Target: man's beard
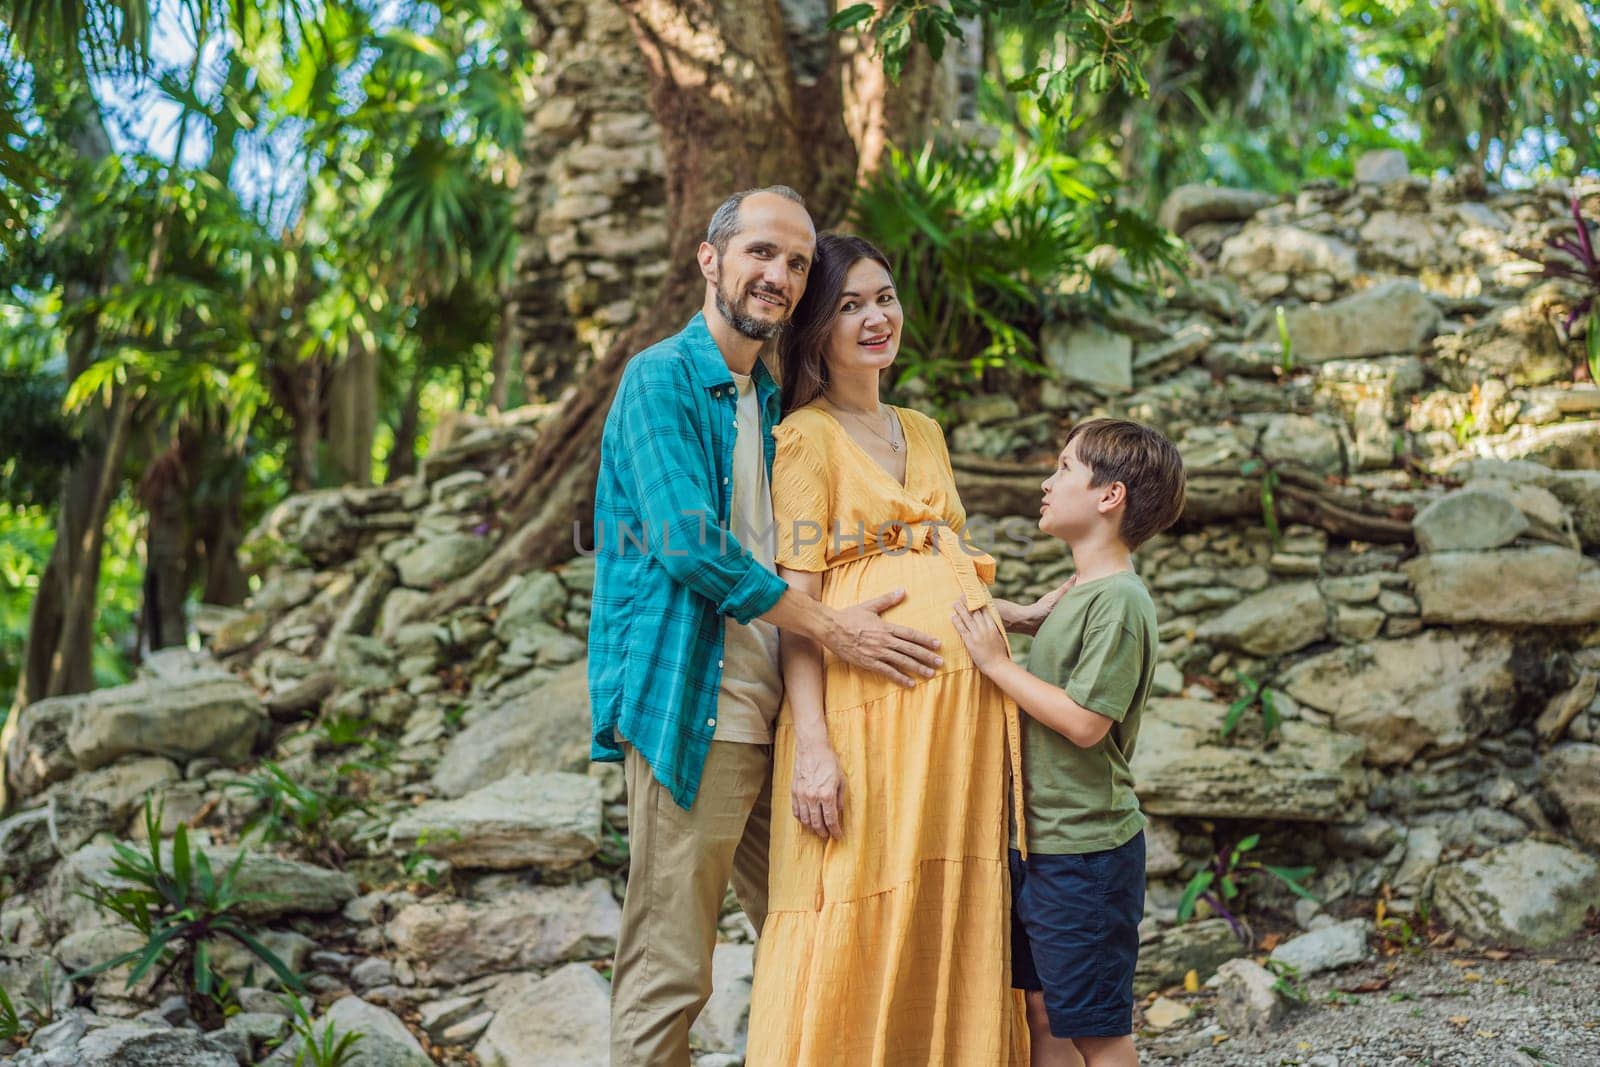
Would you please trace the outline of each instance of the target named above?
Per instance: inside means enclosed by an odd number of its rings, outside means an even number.
[[[787,322],[783,320],[764,320],[735,309],[720,283],[715,289],[715,306],[724,319],[739,333],[750,339],[764,341],[769,340],[781,333]],[[750,299],[749,293],[756,292],[756,286],[747,292],[746,299]]]

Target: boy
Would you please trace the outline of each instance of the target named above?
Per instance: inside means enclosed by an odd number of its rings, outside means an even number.
[[[1011,660],[1005,637],[988,616],[970,612],[958,601],[954,622],[978,669],[1008,693],[1026,713],[1023,742],[1027,859],[1011,850],[1013,986],[1026,991],[1034,1067],[1068,1067],[1082,1061],[1089,1067],[1136,1067],[1137,1057],[1132,1037],[1133,982],[1145,892],[1143,820],[1129,767],[1155,664],[1158,629],[1151,597],[1132,567],[1131,552],[1177,519],[1185,499],[1182,459],[1171,442],[1149,427],[1123,420],[1103,419],[1078,424],[1068,436],[1055,472],[1043,484],[1040,529],[1068,543],[1076,565],[1076,580],[1039,629],[1025,667]]]

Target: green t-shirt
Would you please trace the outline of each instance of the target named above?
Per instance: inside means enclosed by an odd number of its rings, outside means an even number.
[[[1120,572],[1073,586],[1038,630],[1025,665],[1032,674],[1065,690],[1079,705],[1115,721],[1101,741],[1086,750],[1023,713],[1023,776],[1029,850],[1045,854],[1079,854],[1116,848],[1133,838],[1146,825],[1135,792],[1130,764],[1155,665],[1158,633],[1154,604],[1142,580],[1133,572]]]

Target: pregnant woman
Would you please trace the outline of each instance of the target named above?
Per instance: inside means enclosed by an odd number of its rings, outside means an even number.
[[[783,397],[789,412],[778,428],[772,483],[780,574],[830,605],[847,605],[900,588],[909,595],[883,618],[938,636],[943,662],[931,677],[907,689],[852,667],[805,639],[782,635],[781,657],[786,693],[775,736],[769,911],[757,951],[747,1061],[755,1067],[786,1065],[1001,1065],[1026,1063],[1026,1035],[1009,980],[1008,814],[1021,776],[1017,707],[975,669],[949,619],[952,601],[994,610],[1012,631],[1036,628],[1059,593],[1026,608],[990,598],[995,561],[957,537],[965,522],[941,429],[925,415],[879,402],[879,375],[897,356],[903,318],[886,259],[861,238],[824,234],[783,353]]]

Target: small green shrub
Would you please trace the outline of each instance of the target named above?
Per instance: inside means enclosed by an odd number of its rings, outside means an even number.
[[[331,1020],[320,1031],[298,997],[282,998],[292,1009],[294,1017],[291,1023],[292,1033],[300,1038],[294,1067],[345,1067],[354,1060],[356,1047],[365,1035],[358,1030],[337,1034]]]
[[[1051,372],[1038,360],[1037,337],[1043,322],[1071,310],[1079,313],[1123,299],[1142,299],[1149,284],[1136,281],[1182,264],[1181,245],[1145,215],[1119,205],[1102,191],[1113,187],[1105,171],[1057,150],[1055,124],[1028,131],[1029,151],[990,151],[969,146],[930,143],[914,156],[895,150],[857,195],[850,212],[853,225],[880,247],[889,258],[905,316],[897,385],[919,378],[929,392],[924,403],[945,412],[989,370],[1005,369],[1043,378]],[[1132,275],[1090,252],[1107,245],[1120,253]]]
[[[1238,726],[1246,712],[1253,707],[1259,707],[1261,712],[1264,740],[1271,740],[1281,729],[1282,721],[1271,689],[1248,674],[1240,672],[1239,679],[1243,692],[1229,705],[1220,728],[1220,734],[1224,739]]]
[[[0,986],[0,1041],[8,1040],[19,1034],[21,1030],[21,1020],[9,996],[4,988]]]
[[[263,803],[262,811],[247,823],[244,832],[257,834],[262,842],[287,841],[309,857],[339,865],[344,860],[343,850],[331,835],[331,823],[348,813],[369,811],[368,806],[360,799],[344,794],[337,785],[334,791],[326,792],[295,780],[274,761],[262,761],[260,773],[230,784],[227,788]],[[339,770],[346,773],[345,764]]]
[[[1242,883],[1262,873],[1275,877],[1296,895],[1314,901],[1318,899],[1303,883],[1315,870],[1311,866],[1287,867],[1264,864],[1243,858],[1259,844],[1260,834],[1251,834],[1231,849],[1218,851],[1206,865],[1189,880],[1177,910],[1177,919],[1181,924],[1192,918],[1200,901],[1205,901],[1217,915],[1225,919],[1241,941],[1251,941],[1247,926],[1238,913],[1238,902],[1244,890]]]
[[[132,964],[126,987],[130,989],[154,970],[156,985],[169,977],[178,985],[197,1021],[221,1022],[217,998],[224,992],[213,966],[213,947],[223,938],[241,945],[268,967],[286,988],[302,989],[299,977],[257,937],[254,927],[239,913],[245,904],[270,898],[265,894],[244,894],[236,888],[237,875],[248,854],[244,849],[220,876],[215,874],[205,851],[190,846],[185,825],[178,826],[172,838],[170,854],[162,853],[162,808],[146,798],[144,815],[148,840],[145,853],[118,842],[109,878],[128,884],[124,887],[95,886],[80,894],[139,933],[145,942],[141,947],[70,975],[74,979],[88,978],[116,967]]]

